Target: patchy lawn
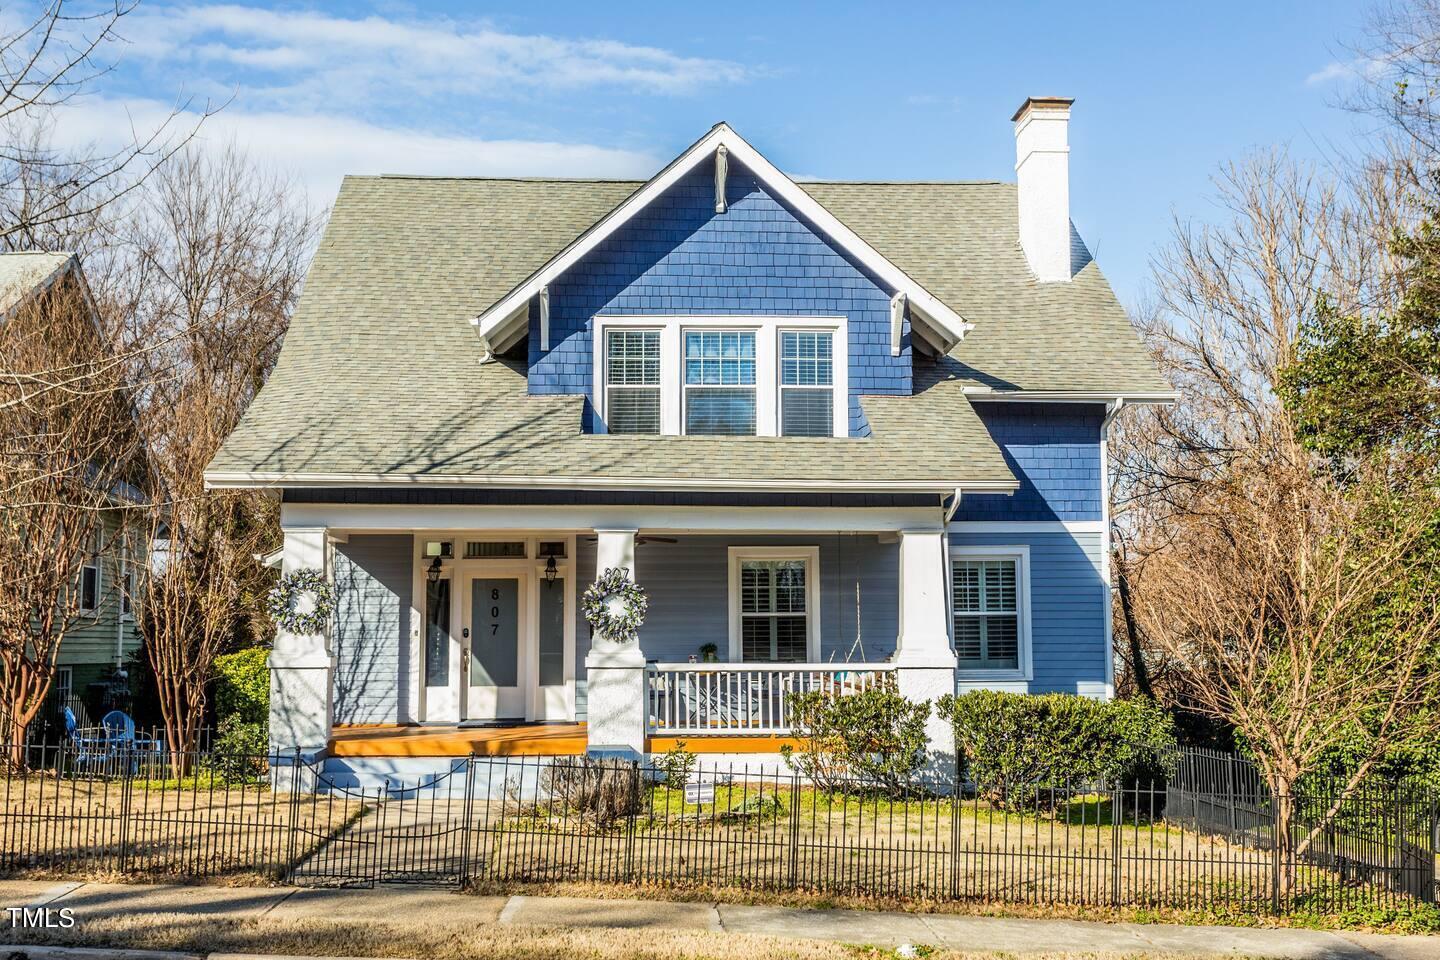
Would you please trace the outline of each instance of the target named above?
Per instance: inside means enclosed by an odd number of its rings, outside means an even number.
[[[186,918],[171,913],[150,916],[92,920],[69,930],[30,931],[15,942],[24,944],[312,956],[413,958],[419,960],[672,960],[677,957],[692,960],[833,960],[838,957],[866,960],[898,957],[894,949],[842,945],[826,941],[705,932],[625,931],[604,928],[578,929],[493,925],[461,927],[414,927],[379,922],[363,923],[309,920]],[[998,960],[1009,955],[985,951],[961,952],[921,947],[918,955],[934,960]],[[1140,948],[1126,954],[1026,953],[1027,960],[1079,960],[1083,957],[1146,956]],[[1166,954],[1166,960],[1186,960],[1183,956]]]

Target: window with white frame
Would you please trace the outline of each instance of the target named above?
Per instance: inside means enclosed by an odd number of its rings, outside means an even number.
[[[818,551],[814,548],[757,548],[731,548],[731,660],[777,663],[810,661],[818,656],[818,612],[816,606]]]
[[[606,419],[609,432],[623,434],[656,434],[661,432],[661,374],[660,331],[652,329],[621,329],[607,329],[605,344],[606,368]]]
[[[848,352],[844,317],[744,316],[644,317],[595,317],[594,370],[597,433],[746,436],[848,436]]]
[[[988,556],[964,555],[952,559],[952,606],[954,644],[960,669],[1015,672],[1024,668],[1027,627],[1024,620],[1028,605],[1025,601],[1025,567],[1023,554],[998,554]]]
[[[757,426],[756,368],[756,335],[754,331],[704,330],[687,330],[684,334],[684,389],[685,433],[692,435],[755,435]]]
[[[834,434],[833,335],[830,331],[787,331],[780,332],[780,433],[784,436],[830,436]]]
[[[79,579],[79,607],[83,612],[96,612],[99,607],[101,584],[100,535],[97,531],[82,562]]]

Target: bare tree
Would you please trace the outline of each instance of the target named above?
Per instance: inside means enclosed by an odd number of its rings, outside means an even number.
[[[1148,636],[1182,664],[1191,699],[1210,715],[1230,721],[1246,739],[1271,790],[1285,874],[1281,889],[1290,891],[1295,862],[1340,807],[1393,749],[1440,735],[1440,668],[1440,584],[1428,568],[1427,537],[1434,537],[1440,499],[1434,490],[1398,490],[1385,476],[1342,488],[1297,447],[1291,455],[1236,462],[1226,477],[1193,488],[1185,513],[1172,517],[1168,543],[1149,557],[1135,584],[1136,613]],[[1344,745],[1353,750],[1360,744],[1335,793],[1335,806],[1301,836],[1295,826],[1295,788]]]
[[[91,302],[78,273],[69,270],[47,288],[23,300],[0,318],[0,352],[8,361],[0,379],[0,567],[0,680],[9,721],[7,752],[10,763],[23,766],[25,732],[48,697],[61,644],[83,617],[116,598],[96,595],[101,587],[98,575],[87,582],[83,570],[119,542],[141,500],[139,448],[125,366],[113,362],[112,346],[101,334]]]
[[[266,378],[277,355],[316,235],[319,218],[304,205],[287,179],[263,175],[234,149],[215,156],[188,150],[155,176],[128,241],[137,298],[125,311],[134,318],[137,340],[169,346],[147,353],[142,423],[150,485],[156,493],[151,532],[163,552],[146,587],[142,618],[150,661],[156,676],[171,751],[179,758],[195,746],[215,659],[240,639],[258,640],[270,633],[259,603],[269,580],[256,555],[272,549],[278,536],[274,500],[257,492],[206,490],[203,471]]]
[[[106,207],[137,189],[161,164],[191,140],[199,124],[215,110],[207,104],[192,123],[183,120],[190,103],[181,101],[161,122],[146,130],[131,126],[118,145],[72,152],[52,148],[49,137],[57,118],[74,98],[92,91],[113,65],[106,57],[118,41],[124,18],[136,8],[135,0],[117,0],[78,12],[64,0],[48,0],[17,16],[14,27],[0,33],[0,249],[72,249],[74,244],[65,241],[83,232]]]

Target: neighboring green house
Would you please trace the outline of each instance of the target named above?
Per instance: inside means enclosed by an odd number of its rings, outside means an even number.
[[[99,718],[85,716],[84,703],[87,686],[108,679],[116,669],[128,662],[141,643],[134,610],[135,588],[147,554],[137,532],[123,530],[119,514],[104,517],[82,570],[78,588],[81,594],[81,615],[61,643],[51,695],[56,704],[54,715],[47,711],[47,719],[55,719],[64,705],[72,706],[82,724]],[[73,283],[86,288],[78,257],[71,253],[0,253],[0,318],[10,316],[20,305],[62,284]],[[113,492],[117,500],[137,500],[139,491],[129,487]]]

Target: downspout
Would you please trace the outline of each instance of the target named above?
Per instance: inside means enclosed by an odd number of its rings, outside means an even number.
[[[951,556],[951,543],[949,535],[949,525],[958,511],[962,498],[962,489],[956,486],[947,507],[942,497],[942,561],[944,565],[942,572],[942,581],[948,585],[951,580],[952,561]],[[954,616],[952,590],[946,589],[945,594],[946,620],[947,635],[953,633],[953,624]],[[950,639],[952,654],[954,649],[954,637],[950,635]]]
[[[1100,429],[1099,449],[1101,485],[1102,537],[1101,561],[1102,565],[1102,577],[1105,587],[1103,617],[1106,640],[1110,647],[1106,672],[1107,699],[1113,699],[1115,687],[1115,660],[1113,623],[1114,587],[1112,575],[1111,502],[1110,477],[1108,447],[1108,433],[1111,423],[1125,405],[1124,397],[1117,396],[1112,404],[1108,404]]]

